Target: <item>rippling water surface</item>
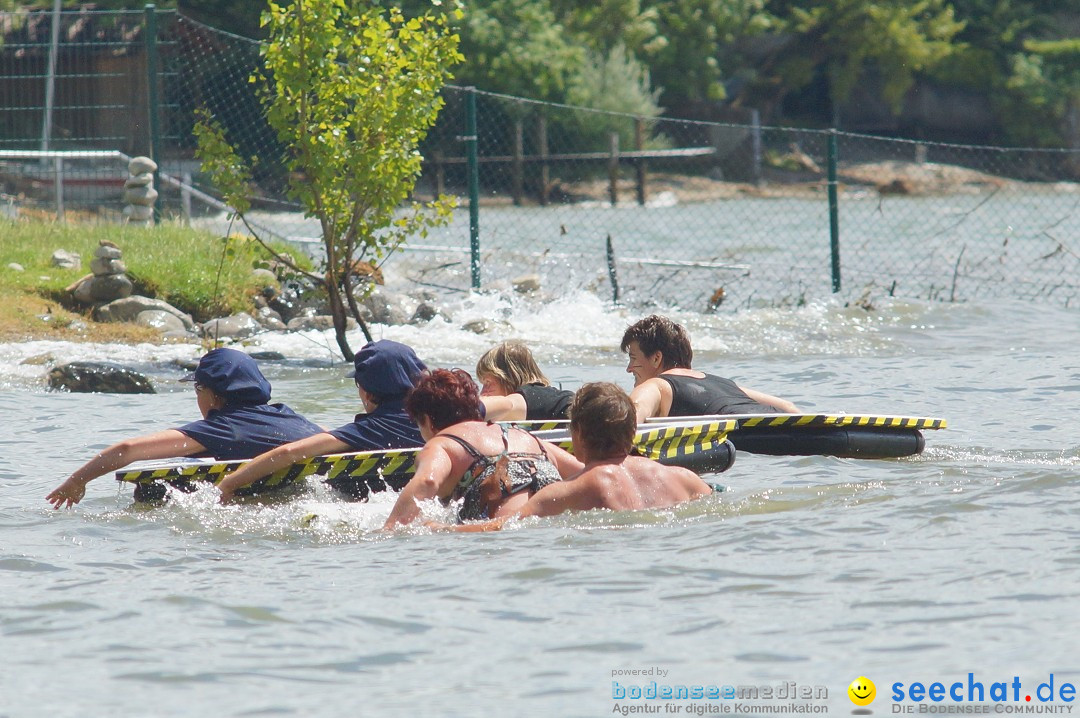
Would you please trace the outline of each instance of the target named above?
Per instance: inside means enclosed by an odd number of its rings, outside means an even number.
[[[859,675],[877,682],[874,714],[888,714],[890,684],[963,680],[970,671],[983,681],[1080,681],[1075,612],[1080,588],[1080,506],[1074,481],[1080,474],[1080,319],[1076,311],[1025,304],[945,305],[892,302],[871,312],[829,304],[719,316],[675,315],[692,329],[697,366],[795,401],[803,410],[945,416],[949,429],[926,433],[927,450],[917,458],[889,461],[741,455],[721,480],[731,491],[676,510],[582,514],[520,524],[488,535],[380,534],[391,499],[350,505],[318,485],[298,495],[220,508],[209,491],[179,497],[160,508],[133,507],[129,492],[103,476],[74,510],[53,512],[43,495],[97,450],[121,438],[190,421],[197,408],[171,360],[197,356],[196,346],[122,347],[44,343],[0,345],[0,666],[0,716],[522,715],[605,716],[621,705],[665,705],[661,702],[614,700],[612,682],[827,687],[829,713],[851,714],[846,688]],[[583,296],[567,296],[535,307],[486,296],[462,301],[454,317],[504,316],[534,348],[550,376],[568,386],[606,377],[631,386],[617,344],[624,327],[639,316]],[[344,424],[357,405],[324,336],[264,338],[259,348],[281,351],[289,360],[265,365],[276,396],[325,425]],[[22,362],[46,354],[59,360],[116,358],[147,371],[163,392],[150,396],[76,395],[45,392],[42,365]],[[430,364],[471,368],[491,341],[447,326],[375,328],[382,336],[412,343]],[[666,676],[612,677],[625,669],[662,669]],[[683,714],[725,701],[674,701]]]

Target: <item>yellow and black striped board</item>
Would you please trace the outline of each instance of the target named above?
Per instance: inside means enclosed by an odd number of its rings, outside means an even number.
[[[724,416],[738,422],[738,428],[730,433],[729,438],[738,450],[773,455],[828,455],[849,458],[895,458],[920,454],[925,446],[922,430],[938,430],[947,428],[946,419],[936,418],[864,414],[750,414]],[[679,417],[680,420],[703,421],[720,417]],[[675,417],[651,418],[650,422],[671,422]]]
[[[366,498],[370,492],[402,489],[414,472],[418,448],[341,454],[318,457],[292,465],[258,481],[236,494],[241,495],[260,493],[294,485],[313,475],[323,476],[327,485],[357,498]],[[635,445],[640,453],[665,463],[718,473],[728,468],[734,459],[734,449],[725,437],[737,424],[726,418],[702,422],[683,422],[658,426],[641,426],[635,438]],[[223,477],[246,463],[242,461],[223,462],[210,459],[178,460],[142,462],[115,473],[117,480],[135,484],[136,500],[163,499],[167,485],[183,491],[193,490],[194,482],[219,482]],[[548,439],[568,450],[573,449],[565,427],[560,430],[536,432],[539,437]]]

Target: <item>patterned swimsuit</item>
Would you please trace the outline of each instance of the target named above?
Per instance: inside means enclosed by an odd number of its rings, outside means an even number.
[[[531,494],[548,485],[561,480],[558,471],[544,452],[538,440],[533,436],[539,450],[535,452],[509,452],[507,426],[500,425],[504,447],[502,452],[493,456],[484,455],[464,439],[451,434],[443,434],[463,447],[474,460],[454,490],[450,500],[464,499],[458,515],[459,520],[476,520],[489,518],[495,503],[526,490]]]

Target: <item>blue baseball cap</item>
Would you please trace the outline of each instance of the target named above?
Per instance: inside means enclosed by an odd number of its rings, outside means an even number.
[[[209,352],[201,358],[195,371],[182,379],[182,381],[193,381],[224,398],[227,404],[237,404],[256,405],[268,403],[271,397],[271,385],[258,368],[257,363],[247,353],[227,348],[219,348]]]
[[[419,359],[411,347],[391,340],[379,340],[366,344],[354,357],[354,370],[347,375],[355,379],[357,384],[369,393],[384,396],[392,396],[403,395],[413,388],[415,381],[426,368],[425,364]]]

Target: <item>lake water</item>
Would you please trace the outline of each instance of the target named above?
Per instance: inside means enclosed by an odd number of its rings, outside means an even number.
[[[113,716],[607,716],[629,707],[654,708],[662,714],[703,715],[724,711],[776,715],[796,702],[775,697],[792,686],[828,694],[802,705],[821,713],[851,715],[847,686],[862,675],[878,686],[873,715],[892,713],[892,684],[1021,683],[1017,701],[977,704],[993,714],[1011,708],[1072,708],[1071,702],[1040,703],[1036,686],[1080,682],[1076,609],[1080,592],[1080,500],[1074,482],[1080,475],[1080,320],[1076,309],[1025,303],[944,304],[883,300],[870,311],[824,302],[793,309],[759,309],[724,315],[672,314],[692,331],[696,366],[790,399],[806,411],[944,416],[950,428],[926,434],[926,452],[915,458],[888,461],[739,455],[732,469],[716,478],[731,490],[678,510],[581,514],[516,525],[493,535],[379,534],[392,500],[384,494],[367,504],[348,504],[317,484],[303,495],[221,508],[208,489],[153,509],[132,505],[130,490],[102,476],[76,509],[52,512],[43,495],[97,450],[123,437],[178,425],[197,416],[194,397],[171,360],[198,356],[197,346],[97,346],[41,342],[0,345],[0,656],[0,715],[4,718]],[[374,329],[379,336],[413,344],[431,365],[472,367],[492,341],[455,328],[472,317],[503,317],[532,346],[552,379],[572,387],[585,380],[610,379],[631,387],[617,343],[637,313],[573,292],[536,303],[481,295],[453,304],[454,324]],[[329,427],[346,422],[359,405],[325,335],[267,336],[251,349],[281,351],[289,360],[264,364],[276,397]],[[113,359],[138,367],[153,377],[162,393],[140,396],[60,394],[43,389],[44,366],[24,362],[47,353],[59,361]],[[617,691],[651,686],[762,686],[774,689],[773,699],[621,700]]]

